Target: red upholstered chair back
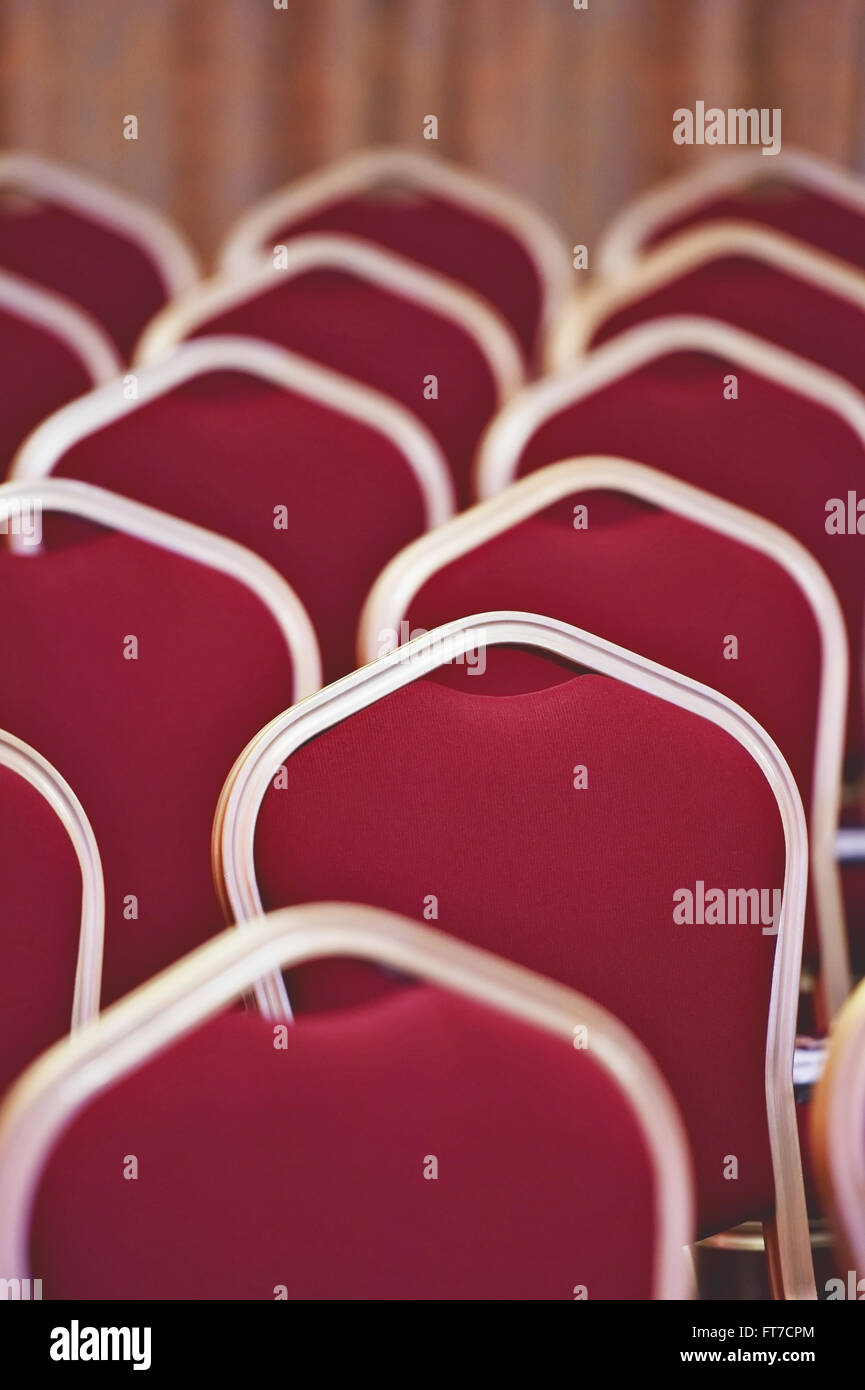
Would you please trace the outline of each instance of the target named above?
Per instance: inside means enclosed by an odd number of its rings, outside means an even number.
[[[53,474],[99,485],[231,537],[261,555],[291,583],[313,620],[329,680],[354,667],[354,640],[362,599],[388,558],[428,527],[448,518],[452,509],[451,478],[438,448],[415,419],[394,402],[276,348],[244,339],[207,339],[181,346],[168,360],[138,372],[138,401],[125,403],[118,385],[108,387],[54,418],[28,442],[13,471],[19,479]]]
[[[0,1016],[0,1095],[29,1063],[72,1028],[92,1019],[99,1009],[104,902],[101,871],[93,834],[73,793],[47,763],[20,741],[0,731],[0,949],[3,965]]]
[[[0,266],[72,300],[102,327],[126,359],[143,327],[168,299],[194,282],[197,272],[192,256],[176,231],[151,209],[85,175],[35,156],[15,154],[0,157]]]
[[[827,533],[828,499],[846,499],[851,491],[865,498],[865,402],[832,377],[810,376],[794,358],[779,357],[752,340],[695,319],[672,324],[666,333],[660,324],[634,331],[555,380],[532,388],[499,417],[485,442],[478,473],[480,495],[490,496],[512,479],[574,454],[599,453],[634,459],[689,482],[771,520],[794,536],[814,555],[832,583],[844,613],[851,656],[846,771],[851,782],[858,781],[865,763],[862,722],[862,643],[863,577],[856,535]],[[736,380],[736,399],[724,395],[731,376]]]
[[[252,259],[301,234],[313,232],[347,233],[396,252],[465,285],[493,304],[514,330],[529,364],[538,360],[544,328],[567,294],[572,271],[566,245],[536,209],[475,175],[428,156],[420,157],[402,150],[378,150],[357,155],[303,178],[252,208],[229,235],[221,261],[232,274],[247,268]]]
[[[697,1164],[702,1229],[718,1229],[757,1215],[772,1203],[763,1065],[776,937],[758,925],[681,925],[673,909],[693,897],[697,922],[701,889],[766,889],[766,905],[785,881],[784,837],[774,796],[757,764],[741,744],[706,718],[603,675],[581,674],[518,695],[478,694],[420,676],[418,662],[442,664],[448,631],[435,629],[409,653],[398,652],[349,679],[354,697],[334,686],[279,722],[233,771],[215,828],[229,899],[239,918],[259,901],[266,909],[313,901],[325,894],[396,910],[588,993],[618,1016],[646,1043],[671,1085],[682,1109]],[[318,966],[291,973],[288,994],[298,1012],[317,1011],[399,987],[394,977],[341,974]],[[501,629],[520,646],[531,632],[576,632],[539,616],[486,617],[461,624],[462,640]],[[739,1154],[739,1182],[725,1181],[723,1154]],[[580,652],[606,646],[578,633]]]
[[[865,267],[865,180],[808,152],[786,148],[769,161],[759,153],[739,152],[650,190],[629,204],[613,219],[603,239],[598,261],[604,274],[614,275],[631,266],[641,253],[690,228],[718,220],[736,220],[781,232],[860,267]]]
[[[682,1245],[692,1238],[692,1179],[682,1128],[667,1087],[637,1040],[589,1000],[389,915],[338,903],[259,921],[247,941],[272,941],[281,921],[294,924],[313,952],[334,943],[331,921],[344,920],[343,945],[356,931],[402,965],[416,960],[427,983],[363,1010],[339,1013],[292,1028],[248,1014],[223,1014],[202,1025],[189,1004],[193,981],[216,985],[206,960],[220,961],[220,977],[242,978],[227,961],[249,947],[234,930],[119,1006],[76,1051],[58,1048],[0,1135],[0,1201],[9,1213],[0,1242],[6,1268],[39,1270],[45,1298],[194,1299],[638,1299],[688,1296]],[[98,1057],[98,1084],[75,1087],[85,1057]],[[21,1122],[38,1114],[43,1124],[36,1148]],[[112,1040],[122,1022],[127,1030],[124,1055]],[[71,1110],[58,1091],[62,1078],[76,1098]],[[166,1020],[171,999],[186,1036]],[[148,1019],[151,1043],[138,1041]],[[136,1180],[123,1180],[134,1158]]]
[[[5,477],[18,445],[42,419],[63,404],[113,376],[121,367],[113,348],[95,324],[79,313],[71,303],[13,276],[0,273],[0,370],[4,384],[3,407],[0,417],[0,482]]]
[[[317,684],[317,662],[311,667],[290,590],[261,562],[228,542],[80,484],[50,480],[31,493],[45,509],[75,510],[109,528],[87,540],[47,547],[40,555],[0,552],[0,646],[15,657],[0,669],[0,725],[39,748],[76,790],[95,833],[104,864],[107,897],[104,996],[108,1003],[221,928],[221,915],[210,875],[209,838],[214,807],[228,767],[258,726]],[[22,493],[21,485],[5,485],[0,504]]]
[[[521,382],[522,370],[517,343],[503,321],[480,301],[443,278],[350,237],[299,238],[288,247],[290,259],[284,268],[274,269],[272,262],[239,281],[216,281],[165,312],[150,328],[140,348],[141,360],[152,361],[181,338],[214,334],[240,334],[276,343],[366,384],[406,405],[436,439],[449,463],[461,502],[467,501],[469,470],[481,432],[496,409]]]

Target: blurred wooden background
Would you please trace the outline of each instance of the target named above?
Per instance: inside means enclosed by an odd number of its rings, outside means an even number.
[[[865,0],[588,0],[588,10],[574,11],[573,0],[287,0],[288,9],[274,9],[274,0],[0,0],[0,138],[5,147],[29,148],[75,163],[155,202],[175,217],[207,257],[234,216],[260,194],[346,151],[383,141],[412,144],[472,165],[536,200],[560,223],[570,242],[591,242],[612,211],[643,186],[716,152],[673,146],[672,111],[682,104],[781,106],[783,143],[803,145],[859,169],[865,168]],[[430,146],[422,138],[423,117],[438,116],[440,141]],[[139,140],[122,139],[123,116],[139,119]]]

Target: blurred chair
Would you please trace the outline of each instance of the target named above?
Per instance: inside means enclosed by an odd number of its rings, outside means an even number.
[[[807,828],[792,774],[766,732],[727,698],[622,648],[543,615],[492,612],[438,628],[318,693],[254,738],[226,782],[214,827],[214,864],[228,910],[240,922],[271,908],[319,900],[322,892],[415,916],[590,995],[630,1027],[655,1056],[682,1110],[698,1174],[698,1230],[707,1235],[755,1217],[767,1222],[776,1292],[790,1298],[815,1296],[791,1076],[807,878]],[[424,678],[447,663],[502,644],[538,650],[555,663],[595,671],[520,697],[473,694]],[[257,988],[260,1005],[276,1017],[289,1011],[345,1004],[348,981],[308,968],[288,979],[273,971]],[[702,892],[736,903],[759,887],[778,912],[723,925],[702,911]],[[356,1000],[406,987],[398,979],[370,972],[351,981]]]
[[[572,284],[571,256],[560,234],[533,205],[476,174],[432,156],[395,147],[358,152],[307,175],[259,202],[242,216],[226,240],[221,257],[222,269],[231,274],[246,272],[277,245],[309,231],[347,233],[395,251],[474,290],[495,306],[516,333],[529,366],[537,363],[544,336],[563,304]]]
[[[628,204],[611,222],[602,240],[597,261],[602,275],[613,277],[629,272],[642,254],[690,227],[707,222],[735,220],[764,226],[787,234],[865,269],[865,179],[811,152],[787,147],[769,160],[757,151],[740,151],[648,190]]]
[[[0,434],[0,482],[18,446],[34,426],[63,403],[116,376],[123,368],[112,344],[96,323],[67,300],[16,276],[0,272],[0,357],[4,386]]]
[[[813,1152],[822,1193],[833,1224],[842,1286],[835,1296],[861,1301],[865,1295],[865,985],[863,981],[848,1001],[836,1023],[824,1072],[815,1092],[811,1115]]]
[[[213,334],[239,334],[274,342],[354,378],[404,403],[438,441],[452,470],[460,502],[467,502],[469,469],[482,430],[493,414],[524,381],[519,345],[507,324],[484,301],[445,278],[357,238],[319,234],[293,239],[277,260],[263,260],[241,280],[226,277],[204,284],[164,311],[149,327],[138,348],[138,363],[150,364],[174,348],[181,339]]]
[[[261,724],[320,684],[320,666],[312,627],[295,595],[272,569],[240,546],[173,518],[81,483],[52,479],[33,484],[9,483],[0,488],[0,514],[28,504],[40,519],[46,542],[37,554],[20,548],[0,552],[0,644],[13,657],[0,667],[0,725],[39,748],[76,790],[93,827],[103,862],[107,898],[104,997],[109,1002],[219,929],[221,923],[210,870],[209,835],[219,789],[237,753]]]
[[[570,622],[716,689],[747,710],[776,741],[796,779],[810,825],[810,862],[816,923],[806,933],[808,965],[819,971],[818,1019],[827,1023],[849,993],[850,979],[843,905],[836,855],[849,663],[843,617],[829,581],[811,555],[789,535],[763,519],[653,469],[620,459],[582,457],[543,468],[408,547],[387,566],[368,597],[358,634],[358,664],[376,659],[386,647],[475,611],[527,610]],[[567,673],[526,652],[489,651],[483,676],[470,666],[453,664],[440,673],[459,689],[513,694],[535,689],[538,681],[561,682]]]
[[[579,994],[389,913],[334,902],[283,912],[217,938],[112,1009],[86,1036],[53,1051],[19,1084],[0,1117],[0,1269],[23,1279],[38,1270],[49,1299],[683,1299],[690,1295],[684,1248],[693,1233],[693,1175],[682,1124],[670,1091],[644,1047],[608,1012]],[[376,1011],[334,1016],[309,1030],[223,1010],[266,969],[346,949],[416,975],[424,985]],[[140,1162],[141,1201],[120,1174],[131,1157]]]
[[[0,989],[0,1095],[24,1067],[61,1036],[90,1022],[99,1012],[105,902],[101,864],[94,835],[80,802],[56,770],[27,744],[0,729],[0,876],[2,880],[2,922],[0,933],[3,967]]]
[[[313,620],[328,680],[353,669],[355,635],[362,599],[388,558],[424,530],[447,519],[455,507],[450,472],[435,441],[410,413],[391,399],[273,345],[246,338],[211,337],[185,343],[167,358],[137,371],[135,396],[129,401],[121,381],[102,388],[48,419],[30,438],[13,465],[12,476],[25,481],[52,474],[99,485],[231,537],[263,557],[289,581]]]
[[[141,202],[81,172],[29,153],[10,153],[0,156],[0,265],[70,299],[102,326],[126,359],[146,322],[170,299],[185,290],[198,279],[198,268],[187,244],[165,218]]]

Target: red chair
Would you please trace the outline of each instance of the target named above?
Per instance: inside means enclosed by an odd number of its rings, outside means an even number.
[[[18,445],[42,419],[67,401],[116,376],[122,365],[113,347],[98,326],[66,300],[15,276],[0,272],[0,355],[4,384],[4,394],[0,440],[0,482],[4,478]]]
[[[815,923],[806,934],[808,964],[820,973],[820,1021],[828,1022],[849,994],[850,978],[843,904],[835,850],[842,770],[848,663],[843,617],[829,581],[807,551],[773,524],[643,465],[612,458],[580,458],[543,468],[408,547],[387,566],[368,597],[358,635],[358,665],[411,638],[473,611],[520,610],[544,613],[602,636],[722,692],[753,715],[778,744],[794,775],[809,819]],[[440,675],[462,691],[519,694],[570,675],[534,654],[495,649],[486,654],[483,673],[478,664],[446,666]]]
[[[211,337],[184,344],[165,360],[137,372],[135,398],[128,401],[118,382],[91,394],[50,418],[30,438],[13,465],[12,477],[35,480],[52,473],[105,487],[228,536],[260,554],[291,583],[314,623],[327,678],[334,679],[354,667],[354,640],[362,598],[389,557],[424,530],[447,519],[454,509],[451,477],[439,448],[413,416],[392,400],[274,346],[249,339]]]
[[[270,908],[317,900],[322,891],[418,917],[590,995],[622,1019],[651,1050],[682,1108],[698,1176],[698,1227],[703,1235],[775,1213],[781,1286],[788,1297],[814,1295],[792,1085],[792,1063],[807,872],[807,829],[792,774],[768,736],[727,698],[614,645],[541,615],[493,612],[436,629],[319,693],[263,730],[235,766],[222,795],[214,829],[214,862],[228,908],[239,922]],[[453,659],[503,644],[540,650],[556,663],[598,671],[516,697],[468,693],[424,677]],[[404,988],[394,976],[334,974],[293,971],[287,988],[278,972],[264,980],[257,997],[268,1011],[323,1009]],[[753,920],[758,886],[766,893],[762,927]],[[742,922],[742,889],[751,904],[750,926]],[[719,901],[730,914],[737,924],[718,925]],[[703,911],[710,885],[714,907]]]
[[[483,296],[505,317],[518,337],[528,364],[537,363],[543,338],[569,292],[572,274],[568,249],[557,230],[529,203],[475,174],[430,155],[396,148],[359,152],[305,176],[261,201],[242,217],[227,237],[221,256],[222,268],[229,274],[243,274],[275,246],[308,232],[345,232],[391,250],[443,274]]]
[[[812,153],[788,147],[767,161],[759,152],[741,151],[667,182],[638,197],[613,220],[603,238],[598,257],[599,268],[604,276],[616,276],[630,271],[642,253],[690,227],[709,221],[728,220],[744,221],[782,232],[865,269],[865,184],[861,177]]]
[[[467,501],[469,468],[480,434],[494,412],[524,380],[518,343],[504,321],[480,299],[443,277],[354,238],[321,234],[294,239],[276,260],[266,260],[240,280],[226,277],[201,286],[164,311],[148,329],[138,349],[138,361],[146,365],[165,355],[183,338],[214,334],[239,334],[277,343],[358,380],[404,403],[438,441],[451,467],[461,502]]]
[[[39,749],[77,791],[100,848],[107,887],[104,998],[109,1002],[218,930],[221,924],[210,871],[209,834],[218,792],[236,754],[260,724],[319,685],[320,669],[314,635],[303,609],[284,581],[263,562],[232,542],[82,483],[48,479],[34,486],[17,483],[0,487],[0,516],[29,504],[47,536],[41,553],[19,553],[26,537],[15,536],[19,549],[0,552],[0,638],[8,659],[0,671],[0,724]],[[86,536],[71,532],[70,516],[90,523]],[[52,535],[59,520],[64,535]]]
[[[865,983],[861,983],[843,1010],[834,1029],[824,1072],[816,1089],[811,1114],[813,1152],[823,1197],[835,1231],[839,1275],[826,1290],[828,1298],[862,1301],[865,1296],[865,1128]]]
[[[93,833],[78,799],[53,767],[22,741],[0,730],[0,880],[2,884],[2,930],[0,934],[3,968],[0,990],[0,1095],[28,1064],[57,1039],[91,1021],[99,1011],[105,903],[101,864]]]
[[[351,904],[322,904],[274,915],[244,932],[227,932],[111,1010],[86,1037],[55,1051],[15,1089],[0,1126],[0,1268],[26,1280],[39,1270],[43,1297],[137,1299],[677,1299],[689,1297],[684,1245],[692,1238],[693,1178],[680,1118],[665,1082],[638,1041],[598,1005],[569,990],[395,916]],[[314,1027],[293,1028],[241,1013],[216,1014],[252,983],[262,967],[348,949],[411,972],[425,984],[376,1010],[334,1016]]]
[[[865,390],[865,273],[792,238],[747,224],[716,222],[680,233],[643,258],[628,275],[602,282],[567,312],[551,337],[549,352],[552,363],[604,342],[639,323],[683,314],[704,316],[738,327],[814,362]]]
[[[186,243],[166,220],[142,203],[82,173],[31,154],[10,153],[0,157],[0,266],[70,299],[101,326],[126,359],[144,324],[172,297],[190,287],[198,277],[197,265]]]

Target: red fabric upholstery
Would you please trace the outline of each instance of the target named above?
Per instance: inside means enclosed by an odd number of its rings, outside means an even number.
[[[619,1016],[649,1047],[674,1089],[688,1127],[698,1172],[702,1229],[719,1229],[760,1214],[771,1198],[763,1074],[769,985],[776,939],[755,926],[683,926],[673,922],[673,893],[700,880],[711,886],[781,888],[784,868],[783,838],[774,799],[760,771],[740,746],[706,721],[601,676],[587,675],[518,696],[474,695],[426,680],[412,683],[308,743],[287,761],[286,787],[267,791],[255,836],[257,877],[265,908],[329,898],[370,902],[421,919],[431,894],[439,901],[435,926],[580,989]],[[327,978],[307,967],[290,975],[290,994],[298,1009],[327,1007]],[[739,1156],[739,1181],[723,1180],[724,1154]],[[574,790],[572,769],[579,763],[588,767],[588,788]],[[368,995],[378,983],[370,970]]]
[[[40,793],[17,773],[0,765],[0,951],[3,965],[0,974],[0,1095],[24,1067],[70,1029],[82,903],[82,877],[72,842],[54,810]]]
[[[160,276],[150,258],[136,244],[106,225],[43,199],[28,202],[0,201],[0,266],[65,296],[90,314],[115,341],[122,355],[127,358],[148,319],[163,306],[168,297]]]
[[[112,1001],[222,928],[223,922],[210,875],[210,834],[217,797],[235,758],[257,730],[291,701],[291,661],[273,617],[245,586],[204,566],[119,534],[107,533],[87,542],[27,557],[0,552],[0,648],[11,656],[0,668],[0,724],[38,749],[73,786],[92,825],[104,864],[107,906],[103,1003]],[[123,659],[126,636],[138,637],[139,660]],[[123,916],[128,894],[138,897],[138,920]]]
[[[249,1015],[223,1016],[98,1099],[79,1117],[55,1151],[39,1195],[33,1230],[33,1267],[41,1271],[45,1298],[273,1299],[279,1285],[294,1299],[573,1299],[575,1285],[585,1284],[590,1299],[645,1299],[651,1293],[652,1179],[641,1134],[620,1092],[586,1052],[452,996],[424,988],[365,1011],[332,1016],[290,1029],[285,1050],[274,1049],[273,1025]],[[123,1180],[123,1155],[139,1157],[139,1180]],[[422,1177],[426,1156],[438,1158],[438,1179]]]
[[[857,436],[833,413],[726,360],[705,353],[683,352],[667,355],[548,418],[533,435],[519,459],[520,475],[557,460],[579,454],[602,453],[632,458],[682,478],[774,521],[800,540],[820,562],[834,586],[845,616],[852,657],[847,749],[851,781],[860,774],[863,763],[861,671],[862,657],[863,574],[858,536],[826,535],[826,501],[854,490],[865,496],[865,451]],[[738,400],[723,399],[723,379],[730,371],[738,377]]]
[[[707,315],[747,330],[839,374],[861,389],[865,389],[865,310],[762,261],[733,255],[715,259],[682,275],[668,285],[611,315],[593,336],[594,345],[612,338],[626,328],[649,319],[674,314]]]
[[[94,383],[79,357],[54,334],[0,307],[0,369],[3,381],[3,408],[0,414],[0,481],[4,480],[13,457],[22,441],[43,418],[70,400],[89,390]]]
[[[127,414],[75,445],[58,463],[55,473],[96,483],[234,538],[267,559],[294,587],[315,625],[328,681],[355,668],[354,642],[360,607],[379,570],[394,553],[424,530],[423,496],[405,457],[384,434],[302,396],[245,373],[210,372]],[[284,529],[274,528],[274,507],[288,508]]]
[[[275,285],[252,300],[214,318],[195,333],[240,333],[276,342],[368,384],[401,401],[420,418],[440,444],[453,471],[461,500],[467,500],[469,470],[480,434],[497,406],[495,385],[490,368],[474,338],[449,319],[365,280],[334,270],[324,269],[295,276],[276,277]],[[438,399],[424,399],[424,379],[431,374],[438,378]]]
[[[512,326],[530,363],[538,357],[542,304],[541,287],[535,266],[523,243],[501,226],[480,214],[425,192],[409,192],[403,199],[372,194],[341,199],[282,228],[271,239],[272,245],[284,243],[294,234],[325,231],[351,234],[385,247],[460,282],[488,299]]]
[[[773,180],[764,188],[756,187],[709,201],[658,228],[647,244],[654,247],[676,233],[708,221],[731,220],[750,222],[784,233],[861,267],[865,267],[865,215],[821,193]]]

